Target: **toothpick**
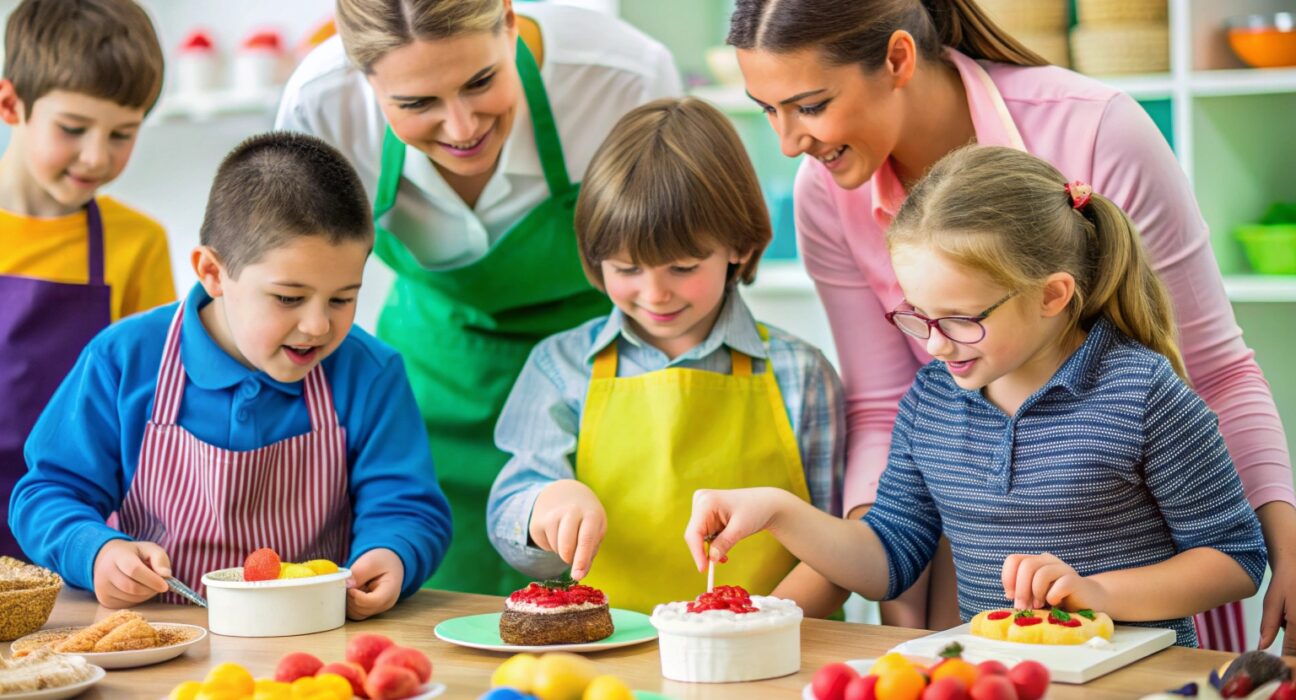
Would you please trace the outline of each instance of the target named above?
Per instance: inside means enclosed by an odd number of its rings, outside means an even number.
[[[706,554],[708,562],[707,583],[707,593],[713,592],[714,586],[715,561],[710,557],[710,538],[704,540],[704,553]]]

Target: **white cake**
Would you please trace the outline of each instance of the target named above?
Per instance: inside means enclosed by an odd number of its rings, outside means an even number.
[[[730,682],[751,681],[788,675],[800,670],[799,634],[803,611],[792,601],[773,597],[750,596],[739,587],[718,587],[715,594],[704,594],[696,601],[674,602],[656,606],[650,620],[658,631],[662,674],[667,679],[688,682]],[[730,609],[713,609],[717,600],[737,603]],[[700,612],[689,612],[689,606],[697,607],[707,608]],[[755,609],[751,612],[733,612],[732,609]]]

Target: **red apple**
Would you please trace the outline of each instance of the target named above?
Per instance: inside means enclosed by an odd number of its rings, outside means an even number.
[[[830,663],[820,668],[813,677],[811,685],[816,700],[843,700],[845,690],[847,686],[853,679],[858,678],[858,673],[851,667],[844,663]]]
[[[968,698],[967,689],[963,681],[955,677],[947,676],[932,683],[924,690],[921,696],[921,700],[964,700]]]
[[[976,681],[969,690],[969,697],[973,700],[1018,700],[1015,688],[1007,676],[993,674],[983,676]]]
[[[295,652],[284,656],[280,661],[276,669],[274,677],[275,681],[289,683],[301,677],[307,677],[316,675],[324,665],[322,661],[313,655],[302,652]]]
[[[846,687],[843,700],[876,700],[876,694],[875,687],[879,678],[877,675],[866,675],[853,679]]]
[[[1016,664],[1007,675],[1017,691],[1019,700],[1039,700],[1045,693],[1050,681],[1050,675],[1048,669],[1038,662],[1027,660]]]
[[[395,665],[376,666],[366,679],[365,688],[370,700],[395,700],[408,697],[416,693],[420,686],[418,678],[414,672],[404,667]]]
[[[367,675],[366,671],[360,664],[353,662],[335,662],[324,665],[318,673],[333,673],[346,679],[351,685],[353,693],[360,698],[368,698],[364,686]]]
[[[357,663],[367,672],[372,671],[375,660],[382,652],[394,644],[392,640],[384,636],[370,633],[363,633],[351,638],[347,644],[345,657],[347,661]]]
[[[977,664],[976,667],[981,675],[1008,675],[1009,669],[1004,664],[998,661],[989,660]]]
[[[375,668],[391,665],[401,666],[407,668],[415,673],[419,680],[420,684],[427,683],[432,673],[432,664],[426,655],[415,649],[407,647],[391,646],[380,653],[373,663]]]

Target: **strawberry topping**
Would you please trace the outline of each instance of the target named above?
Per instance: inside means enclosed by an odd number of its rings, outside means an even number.
[[[991,611],[987,616],[987,620],[1000,620],[1012,616],[1012,611],[1006,610]]]
[[[1042,623],[1042,619],[1038,617],[1022,616],[1017,616],[1013,621],[1015,625],[1022,626],[1030,626]]]
[[[751,596],[741,586],[718,586],[712,592],[700,594],[695,601],[688,603],[686,612],[693,613],[699,613],[714,610],[726,610],[738,614],[753,613],[759,610],[752,605]]]
[[[556,608],[586,604],[603,605],[607,603],[606,595],[601,591],[592,587],[578,584],[574,584],[567,587],[548,587],[532,582],[525,588],[514,592],[509,596],[509,600],[515,603],[526,603],[545,608]]]

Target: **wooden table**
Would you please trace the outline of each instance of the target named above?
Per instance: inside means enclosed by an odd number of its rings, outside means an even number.
[[[348,636],[370,631],[392,637],[398,643],[425,651],[434,663],[433,679],[449,686],[444,698],[476,698],[488,688],[490,673],[509,655],[462,648],[438,640],[432,632],[436,624],[450,617],[500,611],[502,598],[424,590],[381,617],[320,634],[299,637],[247,639],[212,635],[178,659],[151,667],[112,672],[82,698],[163,698],[182,680],[201,680],[212,666],[227,661],[243,664],[257,677],[271,676],[280,657],[292,651],[308,651],[326,662],[343,660]],[[656,691],[680,700],[797,699],[817,668],[833,661],[877,657],[900,642],[925,633],[908,629],[807,619],[802,626],[802,667],[797,675],[753,683],[731,684],[685,684],[662,679],[655,642],[588,655],[602,671],[616,674],[633,688]],[[1227,653],[1171,648],[1082,686],[1053,684],[1048,699],[1137,697],[1199,679],[1231,657]],[[84,626],[107,614],[87,592],[63,590],[47,627]],[[207,625],[206,611],[195,607],[151,604],[136,608],[150,620]]]

